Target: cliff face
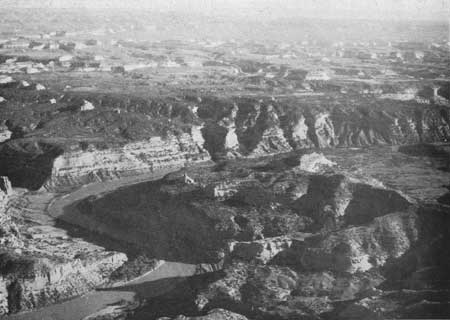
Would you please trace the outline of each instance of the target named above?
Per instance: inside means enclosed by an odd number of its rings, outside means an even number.
[[[25,187],[34,190],[39,189],[51,175],[54,159],[63,152],[62,148],[50,143],[42,142],[38,142],[30,140],[13,140],[1,146],[0,147],[0,174],[7,175],[15,187]]]
[[[0,171],[8,175],[16,186],[26,187],[30,189],[37,189],[42,186],[48,190],[119,178],[124,176],[182,167],[187,162],[205,161],[210,159],[208,152],[203,147],[204,142],[201,133],[201,127],[192,127],[191,132],[164,138],[157,136],[144,141],[132,142],[122,146],[101,148],[88,145],[84,149],[77,146],[72,149],[46,142],[30,142],[26,140],[15,140],[3,147],[0,162]]]
[[[151,138],[147,141],[142,141],[134,143],[130,143],[122,147],[110,148],[103,150],[93,150],[69,152],[65,152],[54,159],[51,175],[44,185],[45,188],[52,189],[62,186],[79,185],[94,182],[115,179],[125,176],[183,167],[187,162],[205,161],[210,159],[208,152],[203,147],[203,138],[200,132],[200,128],[194,127],[191,134],[186,133],[177,137],[173,136],[165,139],[158,137]]]
[[[16,245],[20,245],[19,232],[16,224],[12,221],[11,217],[7,213],[9,199],[13,192],[10,181],[7,177],[2,176],[0,179],[0,246]]]
[[[31,223],[25,219],[17,219],[17,214],[24,210],[30,210],[26,204],[33,206],[33,216],[40,216],[38,197],[32,200],[12,189],[8,179],[0,176],[0,315],[34,309],[62,301],[87,292],[107,282],[111,273],[122,265],[127,259],[125,254],[111,251],[107,251],[103,248],[76,238],[71,238],[66,231],[55,227],[38,225]]]
[[[85,293],[108,281],[111,273],[125,262],[127,258],[124,254],[97,250],[85,253],[72,259],[59,261],[44,257],[22,256],[12,253],[1,253],[0,259],[5,267],[1,269],[2,276],[0,287],[4,289],[0,299],[0,303],[3,307],[0,314],[12,313],[34,309],[65,300]]]
[[[200,104],[198,114],[207,124],[204,134],[206,142],[205,146],[214,158],[228,157],[237,155],[251,157],[280,153],[295,150],[309,148],[356,147],[375,145],[397,145],[424,142],[446,142],[450,137],[450,120],[448,107],[433,105],[409,105],[403,102],[388,103],[374,100],[360,101],[343,101],[338,99],[334,101],[292,101],[288,100],[238,98],[225,101],[207,100]],[[213,105],[218,109],[212,112]]]
[[[240,150],[243,155],[254,156],[271,154],[313,147],[319,148],[342,147],[357,147],[375,145],[394,145],[424,142],[432,142],[447,141],[450,137],[450,120],[448,107],[439,106],[422,106],[418,109],[404,105],[395,106],[375,105],[353,107],[345,106],[328,107],[305,106],[301,105],[297,107],[271,101],[261,101],[249,103],[248,101],[235,104],[234,111],[237,115],[232,130],[225,131],[227,136],[235,133],[238,144],[233,144],[233,148]],[[216,144],[222,145],[223,149],[216,147],[210,152],[226,151],[229,144],[223,133],[220,139],[215,140]],[[229,119],[225,117],[222,121]]]
[[[29,310],[60,302],[78,295],[83,294],[108,281],[109,274],[121,265],[126,259],[125,254],[105,253],[95,253],[93,256],[76,258],[72,261],[58,262],[43,258],[21,258],[18,256],[2,254],[1,261],[9,264],[9,270],[2,270],[3,277],[1,283],[1,287],[5,288],[3,297],[0,302],[3,307],[2,314]]]
[[[333,100],[321,97],[296,99],[292,98],[264,99],[232,97],[227,98],[209,97],[194,100],[169,98],[156,101],[126,97],[93,94],[85,98],[95,104],[96,109],[84,112],[74,111],[70,107],[81,97],[68,95],[60,102],[67,105],[53,114],[39,113],[27,114],[30,118],[23,119],[19,109],[16,114],[8,114],[8,126],[15,129],[14,139],[4,142],[0,147],[0,174],[9,176],[14,185],[35,189],[45,185],[48,189],[116,178],[122,176],[181,166],[187,162],[209,159],[209,154],[214,159],[245,157],[253,158],[308,148],[356,147],[376,145],[397,145],[424,142],[444,142],[450,139],[450,113],[448,107],[436,105],[420,105],[409,102],[380,101],[373,99],[337,97]]]

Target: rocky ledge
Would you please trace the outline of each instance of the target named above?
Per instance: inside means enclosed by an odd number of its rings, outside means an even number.
[[[193,127],[190,133],[186,133],[176,136],[161,137],[157,136],[145,141],[134,142],[123,145],[103,147],[95,144],[83,143],[64,145],[50,141],[36,141],[28,139],[17,139],[0,147],[0,172],[7,173],[15,186],[25,187],[32,190],[43,188],[47,190],[60,190],[83,185],[88,183],[104,181],[123,177],[167,170],[174,170],[192,162],[205,161],[210,159],[208,152],[203,147],[203,141],[199,128]]]

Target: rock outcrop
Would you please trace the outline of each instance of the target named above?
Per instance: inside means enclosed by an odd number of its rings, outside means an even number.
[[[298,167],[299,170],[316,173],[336,165],[336,163],[329,160],[322,154],[321,154],[314,152],[312,153],[303,155],[300,159],[300,163]]]
[[[202,148],[202,137],[194,127],[192,135],[187,134],[177,137],[173,136],[166,139],[159,137],[155,137],[147,141],[131,143],[122,147],[112,148],[104,150],[92,150],[69,152],[64,153],[54,159],[51,175],[44,185],[45,188],[50,189],[62,186],[80,185],[85,183],[115,179],[125,176],[136,175],[143,173],[155,172],[179,168],[190,162],[205,161],[210,159],[208,152]]]
[[[240,150],[240,154],[251,157],[308,148],[357,147],[375,145],[396,145],[426,142],[448,141],[450,137],[450,121],[448,108],[443,106],[418,106],[414,108],[400,101],[394,110],[388,103],[368,100],[355,105],[355,101],[346,102],[338,100],[332,104],[324,104],[316,100],[311,101],[312,106],[308,106],[306,102],[291,106],[292,101],[269,101],[235,98],[228,102],[233,106],[228,105],[223,101],[204,101],[199,108],[199,116],[208,123],[207,129],[204,133],[206,141],[211,141],[207,147],[213,157],[226,155],[226,150],[231,145],[233,150]],[[208,103],[214,104],[219,110],[212,112]]]
[[[10,139],[12,135],[12,133],[8,128],[8,127],[2,124],[1,126],[0,124],[0,143],[1,143]],[[1,103],[1,99],[0,101]]]
[[[133,244],[152,243],[152,247],[142,248],[151,256],[187,262],[223,266],[214,281],[201,288],[195,299],[200,315],[216,308],[223,308],[252,319],[275,318],[279,319],[320,318],[356,315],[363,306],[373,311],[371,305],[384,305],[387,290],[399,290],[393,288],[399,272],[408,271],[402,276],[416,287],[426,275],[420,268],[429,268],[428,263],[419,261],[424,253],[413,253],[424,249],[446,233],[432,224],[447,225],[438,209],[426,209],[393,190],[339,173],[330,168],[319,174],[297,169],[297,162],[281,171],[279,166],[290,161],[281,159],[271,161],[240,161],[238,166],[228,162],[216,167],[191,168],[169,175],[161,181],[144,184],[80,202],[66,219],[73,224],[88,221],[85,227],[97,232],[106,232]],[[132,237],[118,228],[134,230]],[[148,193],[152,194],[151,204],[146,200]],[[395,315],[407,314],[397,308]],[[436,261],[431,264],[435,268],[443,261]],[[195,183],[185,183],[186,175]],[[405,305],[406,301],[399,299],[399,305]],[[401,288],[406,288],[404,283],[396,283]],[[371,303],[365,302],[367,297],[372,297]],[[430,234],[430,230],[437,230],[436,235]]]
[[[25,117],[20,109],[4,115],[9,129],[5,130],[3,140],[13,138],[0,146],[0,174],[9,176],[14,185],[37,189],[43,185],[52,188],[62,185],[78,184],[166,168],[210,157],[215,160],[227,158],[265,156],[308,148],[356,147],[376,145],[397,145],[424,142],[444,142],[450,140],[450,120],[448,106],[424,105],[411,106],[411,103],[397,102],[394,108],[390,103],[373,100],[349,101],[341,99],[332,102],[314,98],[299,101],[290,99],[223,98],[209,97],[195,102],[169,98],[164,101],[153,101],[118,95],[80,94],[70,93],[59,99],[57,112],[49,113],[31,112]],[[42,99],[27,92],[21,98],[30,108],[36,104],[36,100],[48,102],[48,95],[55,96],[51,91]],[[88,100],[97,108],[82,113],[75,107]],[[20,176],[19,170],[28,170],[33,182],[26,184]]]
[[[74,148],[67,148],[53,143],[22,141],[16,140],[2,147],[2,156],[0,160],[0,172],[9,176],[14,185],[35,189],[43,187],[49,190],[65,187],[77,186],[88,183],[108,180],[128,176],[167,170],[181,167],[190,162],[205,161],[210,159],[208,152],[203,147],[203,142],[200,129],[193,127],[192,132],[183,134],[179,136],[170,136],[166,138],[154,137],[146,141],[135,142],[120,146],[101,148],[90,145],[75,146]]]
[[[264,105],[257,103],[252,106],[252,107],[241,122],[238,128],[238,137],[241,143],[241,146],[245,152],[249,157],[255,157],[291,151],[292,149],[285,137],[281,127],[279,117],[272,104]]]
[[[342,101],[295,101],[234,98],[217,104],[205,99],[188,108],[183,101],[168,103],[117,101],[107,98],[86,97],[96,108],[87,112],[71,109],[72,97],[60,97],[55,119],[47,119],[48,113],[35,120],[37,112],[30,112],[33,123],[25,125],[15,118],[6,123],[14,132],[13,139],[0,144],[0,174],[10,178],[14,187],[60,191],[93,182],[180,168],[187,164],[212,159],[220,160],[214,168],[211,163],[170,174],[160,181],[146,182],[84,199],[65,208],[60,220],[110,238],[146,254],[151,259],[177,261],[202,265],[202,270],[218,271],[216,280],[204,285],[195,297],[200,315],[214,308],[225,308],[251,319],[344,317],[385,301],[387,291],[405,288],[426,289],[435,273],[442,279],[444,261],[434,261],[429,265],[420,259],[437,244],[441,247],[446,232],[438,228],[435,236],[429,234],[425,216],[431,220],[437,218],[431,214],[424,214],[422,205],[372,179],[363,179],[339,168],[334,154],[304,153],[287,159],[283,156],[267,159],[259,157],[310,148],[354,147],[444,141],[450,138],[449,116],[446,107],[421,105],[420,109],[400,103],[393,108],[388,104],[356,106],[354,101],[345,106]],[[61,241],[49,240],[56,252],[38,246],[49,243],[21,235],[7,219],[2,222],[2,240],[8,248],[2,257],[9,269],[2,270],[3,279],[0,283],[0,304],[4,313],[30,309],[86,292],[102,282],[126,260],[122,254],[90,249],[77,251],[81,256],[68,256],[60,251]],[[444,147],[438,155],[427,156],[432,162],[447,155]],[[402,157],[422,151],[404,147]],[[0,185],[4,199],[10,189],[8,182]],[[62,259],[50,259],[38,252],[42,250]],[[403,284],[398,288],[392,282],[400,274]],[[80,243],[72,239],[69,244],[76,247]],[[366,297],[375,297],[373,304],[366,301]],[[445,205],[446,198],[439,198],[441,204]],[[238,157],[253,159],[226,160]],[[38,250],[23,251],[34,246]]]
[[[211,310],[221,308],[251,319],[335,318],[358,314],[367,307],[367,314],[386,303],[389,292],[403,289],[420,290],[444,290],[433,286],[433,273],[443,280],[444,266],[450,265],[445,257],[436,258],[434,253],[443,252],[448,236],[445,208],[424,206],[398,192],[370,179],[357,178],[336,165],[311,172],[298,168],[305,156],[319,159],[318,163],[328,163],[324,157],[303,153],[273,158],[229,161],[216,165],[209,163],[185,168],[156,181],[144,182],[83,199],[65,208],[61,220],[98,234],[104,234],[151,259],[174,261],[197,264],[203,272],[209,272],[212,279],[203,282],[185,298],[179,291],[176,299],[187,299],[190,305],[188,314],[207,318]],[[6,308],[18,311],[54,302],[102,283],[125,260],[120,254],[88,250],[88,255],[65,257],[57,263],[39,256],[30,263],[31,277],[7,271],[4,285],[6,296],[14,297],[14,304],[6,303]],[[398,308],[386,315],[404,315],[406,308],[427,308],[423,304],[413,305],[398,297]],[[43,280],[41,265],[50,270],[63,270],[59,277],[52,275],[52,281]],[[31,248],[40,242],[28,240],[39,236],[33,234],[23,238],[24,244],[19,248]],[[74,280],[72,272],[87,269],[88,278]],[[34,302],[38,293],[44,297],[42,304]],[[53,296],[46,292],[57,287],[61,289]],[[72,284],[81,290],[69,289]],[[183,314],[181,309],[174,314]]]
[[[11,218],[7,213],[8,203],[10,197],[13,193],[10,182],[7,177],[2,176],[0,179],[0,246],[6,246],[10,245],[17,246],[21,244],[19,230],[16,225]]]
[[[58,256],[50,258],[45,257],[20,255],[16,253],[2,252],[0,258],[2,265],[0,287],[4,288],[0,303],[3,314],[29,310],[60,302],[87,292],[108,281],[108,276],[116,269],[125,262],[126,258],[124,254],[102,251],[97,248],[97,252],[93,251],[81,253],[68,260],[52,260]],[[84,247],[90,247],[85,242]],[[78,245],[83,245],[80,241]]]
[[[11,195],[14,192],[10,181],[8,177],[2,176],[0,176],[0,190],[7,195]]]
[[[35,309],[76,297],[110,281],[110,275],[127,260],[127,256],[121,252],[107,251],[102,247],[89,243],[78,238],[71,238],[66,231],[55,227],[38,225],[16,218],[20,208],[11,209],[13,205],[11,202],[18,202],[23,195],[14,193],[8,179],[0,176],[0,315]]]
[[[448,284],[435,282],[432,273],[441,280],[446,278],[441,274],[448,264],[448,257],[442,257],[439,262],[432,258],[427,260],[420,246],[443,241],[442,236],[446,234],[437,228],[432,228],[440,234],[431,237],[430,223],[439,224],[443,217],[439,211],[434,211],[437,217],[420,209],[413,212],[393,213],[375,219],[368,225],[346,228],[334,232],[299,238],[291,238],[292,243],[267,262],[260,259],[250,261],[242,255],[236,255],[232,261],[224,266],[223,277],[213,282],[197,296],[196,302],[200,310],[223,307],[256,319],[274,318],[281,319],[303,318],[334,319],[381,319],[385,317],[434,314],[442,316],[446,313],[445,294]],[[409,288],[394,294],[393,288]],[[425,257],[426,261],[417,263],[417,256]],[[438,257],[433,252],[429,256]],[[405,281],[400,274],[404,277],[411,280]],[[444,299],[438,303],[439,296]],[[429,307],[432,313],[426,313]]]
[[[335,306],[344,303],[349,304],[380,293],[381,286],[386,284],[396,271],[391,267],[406,257],[423,242],[430,243],[430,239],[425,240],[426,231],[423,209],[396,191],[348,177],[331,169],[319,174],[298,169],[294,162],[290,168],[279,169],[278,165],[288,160],[275,160],[271,162],[240,161],[238,167],[230,163],[215,167],[190,168],[167,176],[161,181],[142,184],[99,197],[85,199],[63,217],[68,222],[82,226],[96,232],[105,232],[120,240],[136,245],[153,257],[200,264],[222,266],[223,270],[216,280],[200,290],[195,301],[202,314],[214,308],[224,308],[253,319],[275,318],[280,319],[323,317],[343,311]],[[186,175],[195,182],[186,184]],[[147,194],[152,194],[151,202],[147,201]],[[303,184],[302,190],[294,190]],[[151,247],[142,244],[151,243]]]

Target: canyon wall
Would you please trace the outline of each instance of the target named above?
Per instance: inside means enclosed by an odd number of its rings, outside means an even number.
[[[0,314],[12,313],[34,309],[66,300],[85,293],[107,282],[111,273],[126,261],[126,255],[122,253],[104,251],[97,248],[97,251],[86,252],[71,259],[60,260],[51,258],[30,255],[26,257],[15,253],[5,252],[0,254],[2,265],[0,283]]]
[[[203,139],[199,128],[193,128],[191,134],[186,133],[179,136],[171,136],[166,138],[154,137],[146,141],[130,143],[122,147],[109,148],[105,150],[92,150],[69,152],[65,152],[54,159],[51,174],[43,186],[47,189],[54,189],[61,186],[80,185],[88,183],[109,180],[131,175],[180,168],[189,162],[205,161],[210,159],[208,152],[203,147]]]
[[[224,109],[222,118],[215,119],[213,124],[209,125],[210,130],[205,131],[205,139],[211,147],[207,147],[213,157],[227,156],[231,153],[252,157],[278,153],[307,148],[360,147],[375,145],[397,145],[427,142],[447,142],[450,138],[450,112],[448,107],[442,106],[421,106],[419,110],[414,106],[401,105],[393,106],[335,107],[290,106],[274,102],[249,101]],[[204,112],[206,122],[209,113]]]
[[[398,145],[418,143],[445,142],[450,140],[450,113],[448,107],[436,105],[419,105],[409,102],[366,100],[330,100],[325,101],[260,99],[231,97],[222,100],[214,97],[204,98],[201,102],[183,101],[138,102],[111,97],[91,98],[99,106],[89,114],[60,112],[57,119],[44,122],[37,132],[24,130],[18,137],[0,144],[0,175],[7,175],[15,185],[35,190],[43,186],[49,190],[162,170],[181,167],[190,162],[207,160],[211,158],[215,160],[240,157],[254,158],[309,148],[360,147],[376,145]],[[120,113],[112,111],[112,107],[125,111]],[[19,127],[12,121],[8,121],[10,127]],[[84,134],[89,130],[95,138]],[[136,111],[146,113],[137,116]],[[72,131],[80,134],[69,135]]]
[[[103,248],[80,239],[68,237],[67,231],[49,226],[27,225],[13,217],[9,208],[13,202],[24,196],[12,189],[9,180],[5,177],[0,177],[0,315],[22,311],[30,310],[63,301],[85,293],[109,281],[109,276],[127,260],[127,256],[121,252],[107,251]]]
[[[8,175],[16,186],[26,187],[30,189],[38,189],[43,186],[46,190],[56,190],[61,188],[108,180],[117,178],[162,170],[174,169],[179,168],[190,162],[205,161],[210,159],[208,152],[203,147],[203,139],[200,133],[201,127],[193,127],[190,133],[184,133],[178,136],[169,136],[164,138],[157,136],[144,141],[131,142],[124,145],[104,148],[99,148],[93,145],[88,145],[84,148],[76,147],[72,149],[46,142],[30,142],[26,140],[15,140],[3,147],[0,159],[0,171]]]

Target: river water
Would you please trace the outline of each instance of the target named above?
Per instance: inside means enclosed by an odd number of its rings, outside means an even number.
[[[194,275],[196,271],[196,265],[166,261],[158,268],[142,276],[119,287],[100,290],[90,292],[82,296],[57,304],[31,311],[4,317],[5,319],[12,320],[80,320],[109,306],[119,304],[122,302],[133,302],[138,299],[147,299],[159,296],[171,291],[178,285]],[[128,177],[118,180],[90,184],[80,188],[68,194],[62,195],[54,199],[54,200],[46,210],[46,214],[55,219],[61,218],[65,207],[90,195],[98,195],[106,192],[110,192],[118,188],[145,181],[157,180],[173,170],[146,174],[135,177]]]
[[[196,265],[174,262],[165,262],[160,267],[137,279],[129,282],[121,287],[91,292],[79,297],[65,302],[29,312],[21,313],[7,317],[8,320],[80,320],[90,315],[111,305],[118,304],[123,301],[128,302],[134,302],[138,297],[141,299],[148,299],[162,295],[169,292],[182,282],[187,280],[187,278],[195,274],[196,270]],[[167,281],[160,281],[165,279]]]

